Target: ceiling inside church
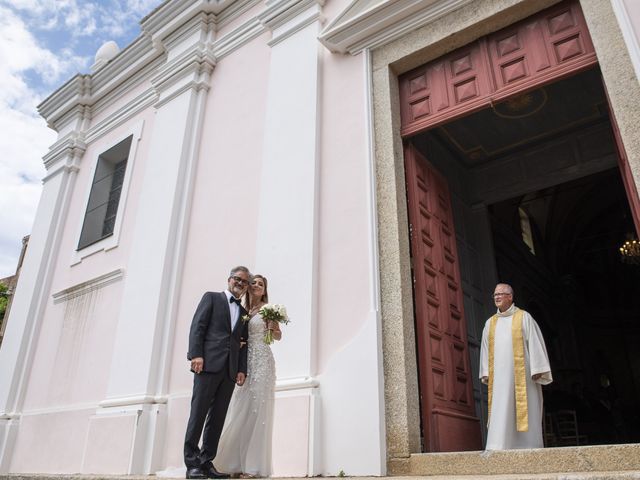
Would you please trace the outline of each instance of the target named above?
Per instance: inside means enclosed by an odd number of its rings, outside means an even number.
[[[520,148],[529,147],[536,142],[547,141],[588,125],[602,122],[608,118],[606,96],[601,81],[600,70],[592,69],[569,78],[525,93],[459,119],[445,124],[429,131],[443,144],[466,166],[474,166],[514,152]]]

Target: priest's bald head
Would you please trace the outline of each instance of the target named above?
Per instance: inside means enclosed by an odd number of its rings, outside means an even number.
[[[496,307],[502,312],[503,312],[510,308],[513,303],[513,291],[512,287],[508,284],[500,283],[496,285],[493,296]]]

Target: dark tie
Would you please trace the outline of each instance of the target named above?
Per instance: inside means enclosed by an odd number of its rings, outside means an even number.
[[[232,296],[229,300],[231,305],[231,303],[236,303],[239,307],[241,304],[240,299],[238,299]]]

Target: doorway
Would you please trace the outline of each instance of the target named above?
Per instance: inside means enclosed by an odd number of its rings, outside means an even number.
[[[424,399],[434,395],[433,366],[430,362],[433,331],[423,326],[431,319],[422,311],[433,296],[425,295],[423,245],[424,235],[414,233],[424,210],[415,196],[416,165],[442,179],[448,190],[454,228],[461,290],[460,311],[464,312],[466,332],[465,353],[469,355],[472,381],[468,385],[478,427],[484,438],[486,421],[486,392],[477,380],[480,339],[485,320],[494,312],[489,295],[498,280],[514,286],[516,304],[533,314],[543,330],[552,364],[554,383],[545,390],[545,440],[548,446],[568,445],[557,424],[561,412],[572,412],[575,419],[574,445],[637,442],[640,420],[632,407],[640,402],[640,349],[635,347],[640,340],[640,299],[634,292],[640,282],[640,267],[622,262],[618,249],[625,240],[635,235],[634,222],[621,176],[606,96],[597,66],[522,93],[518,93],[465,116],[405,137],[405,155],[413,272],[415,313],[419,366],[423,451],[445,451],[437,446],[443,435],[437,432],[433,407]],[[449,450],[471,449],[464,443],[447,444]],[[452,369],[452,390],[461,375]]]

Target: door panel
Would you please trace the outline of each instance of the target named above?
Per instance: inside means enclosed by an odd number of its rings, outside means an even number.
[[[557,79],[588,68],[598,63],[579,0],[562,2],[517,23],[479,39],[474,42],[402,75],[399,79],[401,120],[401,134],[406,137],[433,126],[494,104],[512,95],[541,86]]]
[[[426,451],[451,451],[474,450],[481,448],[480,424],[475,414],[471,373],[455,234],[448,184],[413,145],[408,144],[405,149],[405,155],[414,281],[414,289],[423,431]]]
[[[610,119],[617,153],[618,164],[632,215],[636,231],[636,235],[640,236],[640,199],[636,185],[629,165],[628,160],[615,117],[609,101],[607,89],[603,78],[603,82],[607,96]]]

